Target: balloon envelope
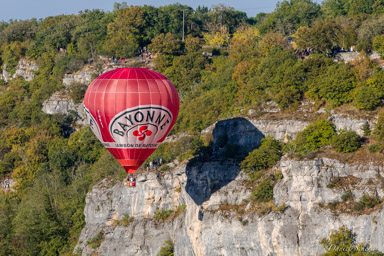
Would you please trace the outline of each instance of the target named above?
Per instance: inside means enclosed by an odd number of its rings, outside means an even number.
[[[176,90],[173,84],[164,76],[154,71],[144,68],[119,68],[102,74],[98,77],[89,85],[84,98],[84,106],[88,124],[97,137],[108,150],[120,163],[128,173],[134,173],[155,150],[166,137],[176,121],[179,110],[179,98]]]

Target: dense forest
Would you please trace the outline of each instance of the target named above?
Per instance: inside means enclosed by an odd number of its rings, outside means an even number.
[[[55,92],[64,88],[62,80],[65,73],[78,71],[91,59],[100,67],[99,56],[118,58],[137,58],[139,49],[148,48],[154,57],[156,68],[174,83],[181,97],[181,113],[172,134],[184,132],[194,135],[174,144],[165,144],[154,154],[163,156],[167,162],[178,157],[185,159],[210,146],[209,138],[200,138],[199,133],[218,120],[234,116],[246,115],[250,109],[256,110],[256,115],[261,115],[263,107],[274,101],[283,112],[293,114],[303,102],[313,101],[316,108],[334,109],[340,108],[377,114],[383,109],[384,89],[384,70],[367,56],[374,51],[384,56],[384,0],[325,0],[321,5],[311,0],[286,0],[279,2],[273,13],[260,13],[255,17],[247,17],[245,13],[223,5],[193,8],[178,3],[160,7],[146,6],[129,6],[125,3],[115,3],[113,11],[85,10],[73,15],[63,15],[38,19],[0,21],[0,66],[10,74],[14,74],[19,60],[26,59],[36,62],[39,68],[31,82],[19,78],[0,82],[0,181],[9,177],[16,181],[13,192],[0,193],[0,255],[71,255],[85,221],[83,214],[86,192],[104,177],[125,178],[125,172],[99,142],[88,127],[77,127],[75,113],[49,115],[42,112],[42,104]],[[338,152],[351,152],[360,147],[362,139],[345,131],[334,137],[334,126],[325,120],[317,120],[293,141],[283,146],[267,138],[254,155],[269,155],[276,158],[258,165],[249,157],[241,165],[250,172],[272,166],[283,152],[305,157],[314,150],[331,143]],[[367,126],[371,152],[382,152],[384,148],[384,115],[380,115],[378,124],[372,132]],[[359,58],[349,63],[334,60],[336,54],[344,51],[359,51]],[[67,88],[74,99],[81,99],[86,86]],[[185,25],[183,30],[183,14],[185,19]]]

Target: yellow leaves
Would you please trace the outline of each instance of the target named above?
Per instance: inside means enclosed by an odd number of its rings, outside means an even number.
[[[250,65],[248,61],[244,61],[239,63],[234,67],[234,71],[232,75],[232,80],[237,81],[237,82],[240,86],[244,86],[246,82],[246,76],[250,67]]]
[[[368,78],[366,81],[366,85],[369,87],[374,88],[378,87],[378,83],[377,79],[372,78]]]
[[[1,137],[5,140],[6,143],[5,143],[8,148],[11,148],[17,146],[23,146],[26,141],[30,140],[28,139],[34,135],[34,129],[32,128],[11,128],[13,129],[8,129],[3,132]]]
[[[292,44],[293,49],[302,49],[307,48],[310,42],[309,37],[310,39],[310,28],[309,28],[306,26],[302,26],[298,28],[298,30],[292,36],[293,43]]]
[[[259,39],[260,37],[260,33],[258,29],[256,27],[252,26],[241,26],[233,35],[233,40],[252,40]]]
[[[227,46],[229,43],[229,33],[227,32],[227,28],[223,26],[222,28],[221,26],[221,32],[211,33],[213,34],[205,33],[204,34],[204,39],[206,43],[212,47],[218,47]]]
[[[270,32],[265,35],[259,43],[259,48],[263,55],[268,55],[269,52],[274,48],[278,46],[282,47],[284,49],[288,48],[288,38],[284,36],[279,33]]]
[[[67,49],[68,54],[71,55],[76,53],[75,48],[73,43],[69,43],[71,44],[68,44]]]
[[[251,26],[242,26],[235,32],[231,40],[230,45],[230,56],[233,60],[237,61],[248,60],[252,57],[258,55],[258,42],[260,38],[259,32],[256,27]]]
[[[33,180],[37,170],[35,170],[31,169],[24,165],[21,165],[14,169],[14,170],[12,173],[12,179],[13,179],[17,182],[16,185],[16,189],[18,189],[20,188],[29,181]]]

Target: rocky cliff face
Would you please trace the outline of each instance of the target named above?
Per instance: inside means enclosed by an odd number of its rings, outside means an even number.
[[[6,82],[10,80],[15,78],[20,77],[26,80],[26,81],[30,81],[33,80],[34,76],[34,71],[38,71],[38,67],[35,62],[27,60],[28,59],[20,59],[16,68],[15,72],[13,75],[9,74],[6,70],[6,66],[5,64],[3,70],[1,75],[0,73],[0,79],[4,79]]]
[[[162,176],[157,177],[156,173],[144,173],[138,176],[138,184],[136,188],[127,188],[124,183],[105,180],[99,184],[88,194],[85,211],[86,225],[82,233],[76,251],[82,251],[82,255],[89,255],[96,251],[103,255],[156,255],[164,242],[168,240],[174,241],[176,255],[318,255],[324,251],[318,242],[324,237],[328,237],[331,231],[345,224],[358,234],[358,242],[369,242],[372,248],[383,250],[382,237],[384,237],[384,210],[379,210],[367,215],[334,214],[328,209],[324,209],[319,206],[340,199],[342,191],[326,188],[333,177],[356,177],[360,181],[351,188],[357,199],[364,193],[376,193],[383,197],[383,191],[373,184],[367,185],[370,179],[375,180],[378,174],[384,175],[384,167],[371,164],[365,166],[344,164],[332,159],[322,158],[309,161],[297,161],[285,159],[276,168],[282,171],[284,177],[274,188],[274,200],[276,205],[287,205],[284,212],[275,211],[262,216],[255,212],[246,210],[240,217],[235,208],[247,201],[251,192],[243,185],[246,178],[239,170],[236,162],[212,159],[208,161],[180,166]],[[157,209],[176,210],[179,206],[186,204],[185,210],[177,216],[172,216],[165,220],[159,220],[153,217]],[[104,237],[100,247],[93,249],[87,243],[101,231]],[[134,221],[126,227],[115,224],[127,214],[135,217]]]
[[[380,197],[384,197],[384,192],[376,178],[384,175],[384,163],[353,164],[343,163],[337,160],[328,158],[318,158],[313,160],[301,161],[283,158],[275,168],[283,173],[283,177],[274,188],[274,204],[280,207],[280,211],[255,212],[248,200],[251,193],[245,182],[247,178],[239,169],[237,161],[232,159],[222,159],[217,156],[207,158],[196,158],[186,163],[181,164],[164,173],[146,172],[137,175],[137,188],[127,188],[124,183],[107,179],[95,186],[87,196],[85,211],[86,224],[75,250],[83,255],[99,254],[104,255],[156,255],[166,239],[174,241],[176,255],[318,255],[324,251],[319,242],[323,237],[328,237],[331,231],[345,225],[357,232],[357,242],[371,243],[371,247],[384,251],[382,240],[384,236],[384,210],[377,208],[367,214],[359,215],[348,213],[333,213],[326,205],[331,202],[340,201],[343,193],[350,190],[357,201],[363,194],[374,194]],[[220,135],[238,132],[250,140],[239,138],[240,146],[246,149],[250,144],[257,145],[266,133],[279,131],[275,126],[271,126],[270,130],[250,125],[249,121],[241,119],[233,119],[216,124],[213,138],[218,142]],[[166,218],[155,218],[158,209],[175,211]],[[123,225],[121,221],[129,215],[134,217],[133,222]],[[328,186],[336,177],[342,185],[332,188]],[[99,233],[99,244],[92,243]],[[288,133],[285,131],[274,134]],[[232,143],[228,137],[227,143]]]
[[[72,111],[77,117],[77,125],[81,126],[85,125],[85,114],[83,106],[84,105],[80,103],[78,104],[74,103],[73,100],[61,92],[56,92],[58,93],[55,93],[48,99],[43,103],[43,106],[42,111],[47,114],[62,114],[66,115],[70,113]]]

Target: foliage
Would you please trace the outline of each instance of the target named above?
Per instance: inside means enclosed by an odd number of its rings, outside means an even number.
[[[302,131],[298,133],[296,139],[286,146],[285,149],[286,151],[291,150],[300,156],[302,156],[320,148],[329,144],[330,144],[332,138],[335,134],[335,127],[330,121],[326,120],[319,120],[307,126],[307,128]]]
[[[378,116],[378,119],[376,124],[372,132],[372,136],[376,142],[376,144],[371,145],[369,148],[370,152],[382,152],[384,149],[384,112],[380,112]]]
[[[165,241],[163,245],[160,249],[159,253],[156,255],[161,256],[173,256],[174,254],[174,245],[172,241],[168,240],[166,241]]]
[[[322,255],[327,256],[334,256],[339,255],[337,256],[362,255],[370,255],[374,256],[382,255],[384,254],[376,250],[369,250],[369,244],[362,243],[358,244],[356,242],[356,237],[358,236],[345,226],[341,226],[338,230],[333,230],[330,235],[328,239],[324,237],[321,241],[321,244],[326,252]]]
[[[102,231],[100,231],[96,236],[89,240],[88,239],[87,243],[89,246],[90,244],[92,249],[96,249],[96,248],[100,247],[101,244],[104,239],[105,236],[104,235]]]
[[[183,212],[184,212],[187,206],[188,205],[185,204],[178,206],[175,212],[175,216],[177,217],[178,216]]]
[[[72,83],[67,87],[69,96],[70,96],[72,100],[76,103],[80,103],[83,101],[86,90],[88,88],[87,85],[86,85],[82,83]]]
[[[339,152],[345,153],[352,152],[356,151],[361,145],[361,138],[355,131],[342,129],[344,130],[338,130],[338,134],[336,134],[332,137],[331,144],[334,149]]]
[[[262,139],[260,147],[249,153],[249,155],[241,162],[240,166],[247,174],[251,174],[257,171],[270,168],[276,164],[280,160],[281,156],[281,147],[280,143],[270,136]]]
[[[124,215],[122,219],[118,221],[117,220],[117,225],[121,225],[125,227],[127,227],[134,221],[134,217],[133,216],[129,216],[127,213],[126,215]]]
[[[307,94],[311,99],[318,100],[325,100],[333,106],[339,106],[343,104],[351,101],[350,95],[350,91],[356,87],[356,79],[348,66],[343,64],[341,65],[333,65],[329,66],[325,72],[315,79],[311,79],[308,83],[308,90]]]
[[[149,47],[153,52],[162,54],[174,56],[175,55],[180,55],[182,50],[182,45],[183,47],[181,40],[177,39],[176,36],[170,33],[164,34],[163,33],[157,36],[158,37],[153,38],[152,43]]]
[[[373,196],[366,194],[364,194],[356,204],[355,202],[354,209],[354,210],[359,211],[363,211],[364,209],[368,209],[372,208],[381,203],[381,201],[377,196]]]
[[[158,220],[162,220],[164,221],[174,213],[174,211],[169,209],[170,210],[161,209],[157,209],[156,214],[155,212],[154,218]]]
[[[0,255],[70,255],[85,224],[83,212],[86,195],[92,185],[107,177],[122,179],[125,173],[121,166],[101,144],[88,128],[77,128],[75,113],[49,115],[42,112],[42,105],[53,93],[63,89],[62,78],[67,73],[76,73],[91,58],[101,67],[99,55],[111,57],[137,57],[138,49],[147,47],[155,59],[156,69],[166,75],[176,86],[181,96],[180,114],[172,134],[190,132],[173,143],[163,143],[148,161],[162,157],[164,162],[181,161],[212,152],[212,144],[196,135],[218,120],[243,114],[253,108],[258,114],[267,102],[276,102],[285,114],[297,108],[303,99],[316,100],[316,107],[324,105],[329,108],[351,103],[359,110],[373,110],[380,106],[384,96],[384,73],[363,53],[351,64],[336,63],[331,57],[342,48],[369,51],[374,49],[382,53],[384,24],[382,0],[326,0],[320,5],[310,0],[280,1],[273,13],[260,13],[254,18],[247,18],[245,13],[220,4],[211,8],[201,7],[194,9],[185,5],[173,4],[159,7],[149,6],[132,6],[116,3],[113,13],[96,10],[84,10],[75,15],[62,15],[40,19],[0,22],[0,66],[13,75],[20,60],[34,60],[39,68],[31,82],[18,78],[8,81],[0,80],[0,178],[11,177],[17,182],[16,192],[0,194]],[[269,177],[270,171],[256,171],[274,165],[281,155],[278,143],[270,140],[270,147],[262,145],[243,162],[250,174],[250,181],[254,187],[253,200],[265,202],[272,198],[273,187],[282,176],[280,171]],[[283,149],[288,152],[307,157],[313,151],[330,144],[332,137],[350,150],[353,136],[335,135],[334,126],[323,120],[310,125]],[[380,113],[377,124],[371,133],[369,151],[379,152],[384,150],[384,116]],[[86,86],[78,84],[65,88],[75,102],[81,102]],[[226,156],[239,155],[235,146],[227,144],[221,152]],[[207,56],[209,42],[216,47],[214,56]],[[183,13],[185,18],[185,40],[181,42]],[[309,46],[312,51],[309,56],[302,54]],[[182,206],[171,215],[184,211]],[[370,205],[370,199],[360,205]],[[163,165],[161,170],[168,169],[169,165]]]
[[[252,192],[252,199],[259,202],[267,202],[273,199],[273,184],[274,186],[272,179],[268,178],[264,180],[264,181],[257,185],[256,189]]]
[[[373,38],[373,49],[377,51],[381,56],[382,57],[383,57],[384,51],[384,35],[379,35]]]
[[[278,3],[276,8],[274,12],[266,17],[263,22],[260,26],[260,30],[264,33],[273,30],[275,30],[285,35],[291,35],[298,27],[303,26],[309,26],[320,14],[320,5],[310,0],[285,0]]]
[[[354,105],[357,109],[368,110],[375,110],[379,105],[383,96],[383,94],[380,89],[371,87],[358,87],[356,93],[354,100]]]

